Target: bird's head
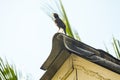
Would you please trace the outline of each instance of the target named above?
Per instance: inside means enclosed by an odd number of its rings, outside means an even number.
[[[58,14],[57,13],[53,13],[54,18],[59,18]]]

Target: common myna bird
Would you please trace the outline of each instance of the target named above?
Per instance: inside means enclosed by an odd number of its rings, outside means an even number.
[[[62,29],[63,29],[63,30],[66,35],[66,27],[64,23],[59,17],[57,13],[53,13],[54,18],[55,18],[54,22],[55,22],[59,29],[59,30]]]

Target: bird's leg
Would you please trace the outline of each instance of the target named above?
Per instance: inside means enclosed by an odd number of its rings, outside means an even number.
[[[62,33],[64,33],[64,30],[62,28]]]
[[[61,27],[59,30],[60,33],[65,33],[63,29]]]
[[[60,29],[60,27],[57,32],[59,33]]]

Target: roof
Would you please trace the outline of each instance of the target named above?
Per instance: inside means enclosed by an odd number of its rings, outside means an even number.
[[[48,76],[49,74],[49,78],[52,78],[56,72],[65,61],[71,54],[71,53],[77,55],[94,63],[104,67],[119,74],[120,74],[120,60],[117,59],[111,55],[104,51],[103,50],[94,48],[82,42],[76,40],[61,33],[56,33],[53,38],[52,47],[52,48],[51,52],[49,56],[42,66],[41,65],[41,69],[46,70],[47,70],[43,76],[42,76],[41,80],[45,80],[48,78],[47,74]]]

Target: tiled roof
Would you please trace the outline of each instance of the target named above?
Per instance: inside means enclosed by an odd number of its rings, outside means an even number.
[[[106,68],[119,74],[120,74],[120,60],[117,59],[111,55],[104,51],[99,49],[96,49],[90,46],[85,44],[82,42],[76,40],[72,38],[60,33],[56,33],[53,38],[52,47],[52,48],[51,52],[49,56],[45,62],[42,66],[41,69],[46,70],[52,70],[54,69],[54,73],[53,70],[52,73],[53,74],[49,73],[50,71],[48,73],[44,73],[47,74],[48,74],[54,75],[54,74],[60,67],[70,55],[71,53],[74,54],[75,54],[85,59],[87,59],[87,60],[97,64]]]

